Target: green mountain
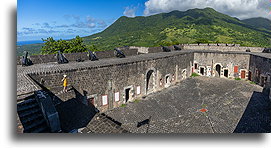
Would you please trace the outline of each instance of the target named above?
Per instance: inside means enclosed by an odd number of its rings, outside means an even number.
[[[271,31],[271,20],[265,18],[259,17],[255,18],[252,18],[243,20],[241,21],[247,24],[258,28],[265,29]]]
[[[198,41],[214,43],[218,42],[221,43],[236,43],[245,46],[262,46],[260,47],[270,46],[271,42],[271,30],[262,29],[249,25],[241,21],[240,20],[218,12],[211,8],[207,8],[203,9],[191,9],[187,11],[174,11],[145,17],[141,16],[133,18],[129,18],[124,16],[120,17],[116,22],[100,33],[99,33],[83,38],[87,44],[95,44],[98,49],[106,50],[121,46],[154,46],[175,44],[184,43],[194,43]]]
[[[84,43],[88,45],[95,45],[98,50],[111,50],[116,47],[127,46],[147,46],[147,47],[163,45],[169,45],[187,43],[203,42],[216,43],[232,43],[241,44],[241,46],[250,46],[271,47],[271,30],[269,30],[253,25],[247,21],[243,21],[218,12],[211,8],[206,8],[204,9],[192,9],[185,11],[174,11],[167,13],[163,13],[150,16],[141,16],[130,18],[123,16],[121,17],[110,26],[101,32],[90,36],[84,37]]]

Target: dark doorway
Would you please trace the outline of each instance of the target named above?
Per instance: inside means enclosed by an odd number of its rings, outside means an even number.
[[[168,76],[166,76],[166,84],[170,83],[170,77]]]
[[[127,88],[126,90],[125,88],[125,102],[128,102],[130,98],[130,92],[131,88]]]
[[[241,78],[244,79],[245,77],[246,72],[243,70],[241,72]]]
[[[250,80],[251,82],[252,78],[252,74],[250,70],[248,73],[248,80]]]
[[[198,64],[196,62],[194,65],[195,70],[196,69],[198,68]]]
[[[220,78],[221,70],[221,66],[220,65],[216,65],[216,70]]]
[[[224,72],[224,76],[227,77],[228,77],[228,69],[225,69]]]
[[[203,75],[204,75],[204,68],[202,66],[200,69],[200,74]]]
[[[154,71],[153,70],[149,70],[146,75],[146,93],[151,92],[153,91],[155,79],[154,76]]]

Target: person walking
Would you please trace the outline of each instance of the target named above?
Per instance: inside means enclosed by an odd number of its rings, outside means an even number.
[[[68,85],[67,80],[67,75],[65,73],[63,76],[62,82],[63,80],[63,92],[67,92],[67,83]]]

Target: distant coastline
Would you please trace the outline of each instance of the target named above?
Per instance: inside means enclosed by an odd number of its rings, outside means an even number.
[[[45,43],[41,40],[31,40],[29,41],[17,41],[17,45],[22,46],[20,45],[25,45],[32,44]]]

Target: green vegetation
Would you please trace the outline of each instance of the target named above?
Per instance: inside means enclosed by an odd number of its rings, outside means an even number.
[[[196,73],[192,73],[191,76],[191,77],[195,77],[200,76],[200,75]]]
[[[259,17],[255,18],[253,18],[242,20],[242,22],[243,22],[250,25],[258,28],[265,29],[270,31],[271,29],[271,20],[265,18]]]
[[[207,8],[203,9],[191,9],[187,11],[173,11],[169,13],[165,13],[149,16],[139,16],[134,18],[130,18],[123,16],[102,32],[89,36],[83,37],[83,41],[86,45],[86,47],[96,51],[103,50],[111,50],[116,47],[127,46],[140,46],[153,47],[161,45],[169,45],[187,43],[228,43],[239,44],[242,46],[248,46],[271,47],[271,29],[260,26],[251,25],[251,21],[240,21],[240,20],[218,12],[211,8]],[[71,52],[69,49],[67,52]]]
[[[256,83],[252,81],[251,81],[248,83],[256,85]]]
[[[83,44],[83,39],[78,36],[75,36],[77,37],[71,40],[61,40],[61,39],[56,41],[51,37],[50,37],[46,39],[41,39],[45,42],[43,47],[41,48],[42,54],[54,54],[60,51],[64,53],[69,53],[82,52],[87,51],[86,45]]]
[[[114,23],[102,32],[84,38],[84,42],[87,44],[95,44],[98,49],[103,50],[109,50],[121,46],[147,46],[149,47],[163,45],[169,45],[187,43],[231,43],[240,44],[243,46],[255,46],[266,47],[270,46],[271,38],[271,30],[253,27],[237,19],[218,12],[210,8],[204,9],[192,9],[184,12],[178,11],[173,11],[169,13],[163,13],[151,16],[143,17],[142,16],[133,18],[121,17]]]
[[[121,104],[120,108],[121,107],[126,107],[128,105],[126,104]]]
[[[138,99],[136,99],[132,102],[137,103],[141,101]]]
[[[241,80],[241,78],[235,78],[235,80]]]

